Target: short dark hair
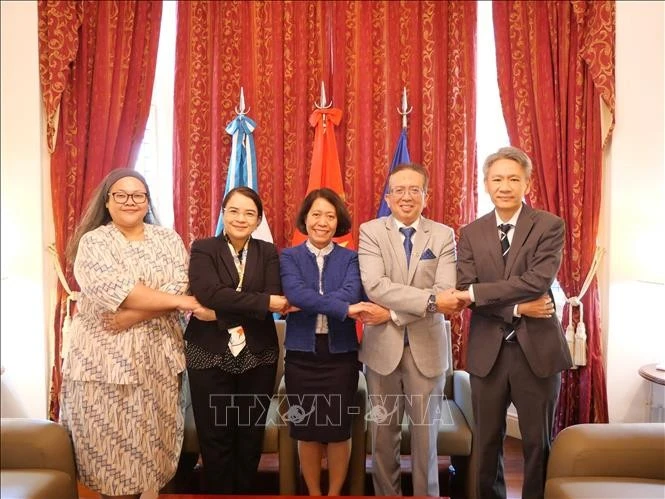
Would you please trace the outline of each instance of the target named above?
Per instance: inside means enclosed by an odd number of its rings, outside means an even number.
[[[307,216],[315,200],[319,198],[323,198],[334,206],[337,218],[337,228],[334,237],[344,236],[350,232],[352,225],[351,217],[345,204],[341,197],[335,192],[328,188],[320,188],[309,192],[302,203],[296,219],[296,226],[303,234],[307,234],[306,223]]]
[[[426,194],[427,192],[429,180],[429,175],[426,169],[422,165],[415,163],[401,163],[392,170],[389,175],[389,179],[394,175],[402,171],[409,170],[413,171],[422,175],[424,179],[423,189]]]
[[[232,189],[228,191],[224,198],[222,202],[222,209],[225,209],[231,197],[235,194],[239,194],[251,199],[256,206],[258,219],[260,221],[263,216],[263,207],[262,202],[257,192],[249,187],[245,186],[240,186]]]

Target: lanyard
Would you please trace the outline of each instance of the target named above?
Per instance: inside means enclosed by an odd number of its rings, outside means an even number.
[[[227,237],[227,243],[233,257],[235,266],[239,276],[239,282],[236,291],[241,291],[242,286],[244,277],[245,266],[247,257],[249,237],[240,252],[236,252],[236,251],[232,244]]]

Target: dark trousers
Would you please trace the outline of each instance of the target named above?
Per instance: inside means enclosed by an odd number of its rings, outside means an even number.
[[[231,374],[218,368],[204,369],[188,369],[193,411],[203,463],[204,488],[206,493],[225,494],[250,494],[256,482],[256,474],[261,456],[266,418],[274,386],[276,373],[276,364],[255,367],[241,374]]]
[[[477,492],[480,499],[505,499],[506,493],[504,474],[503,445],[506,432],[506,413],[511,402],[515,405],[518,415],[524,455],[524,478],[522,497],[528,499],[543,498],[547,463],[550,448],[554,414],[561,381],[560,373],[544,378],[537,377],[531,370],[518,343],[504,343],[493,368],[486,377],[471,376],[472,403],[475,422],[473,441],[478,477]]]

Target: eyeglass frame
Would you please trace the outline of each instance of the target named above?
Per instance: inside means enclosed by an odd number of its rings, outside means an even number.
[[[231,218],[237,219],[241,216],[244,217],[247,222],[253,222],[258,220],[261,218],[257,212],[249,211],[250,212],[245,211],[241,211],[236,208],[224,208],[223,212],[228,214]]]
[[[407,192],[414,197],[425,193],[425,189],[423,187],[415,186],[403,187],[399,186],[397,187],[393,187],[388,190],[389,194],[397,198],[401,198],[405,196]],[[397,192],[403,189],[403,192]]]
[[[113,201],[119,204],[123,205],[127,203],[131,199],[133,203],[137,205],[141,205],[145,203],[149,200],[149,196],[147,192],[139,192],[129,193],[122,191],[116,191],[114,192],[108,192],[108,196],[113,199]],[[119,201],[116,197],[117,195],[126,196],[126,199],[123,201]],[[136,200],[134,196],[144,196],[145,199],[141,201]]]

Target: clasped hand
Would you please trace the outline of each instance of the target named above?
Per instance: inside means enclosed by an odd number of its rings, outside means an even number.
[[[455,290],[451,288],[437,294],[436,297],[438,311],[448,314],[460,311],[471,304],[470,294],[468,290],[466,291]],[[536,299],[518,304],[517,311],[519,315],[535,318],[551,318],[555,313],[555,304],[547,293]]]
[[[287,313],[291,307],[286,297],[282,295],[270,295],[269,308],[270,312],[279,313],[283,315]]]
[[[351,318],[362,321],[364,324],[371,325],[378,325],[387,322],[391,318],[389,310],[381,306],[371,302],[359,302],[349,306],[348,315]]]
[[[555,313],[555,304],[547,293],[539,297],[538,299],[527,302],[521,303],[518,306],[517,311],[520,315],[535,318],[551,318]]]
[[[436,294],[436,299],[437,311],[448,315],[459,312],[470,305],[471,301],[468,291],[460,291],[453,288],[449,288]]]
[[[189,313],[201,321],[213,321],[217,319],[216,313],[214,310],[201,305],[195,297],[190,295],[182,295],[182,303],[178,306],[178,310],[182,312]]]

